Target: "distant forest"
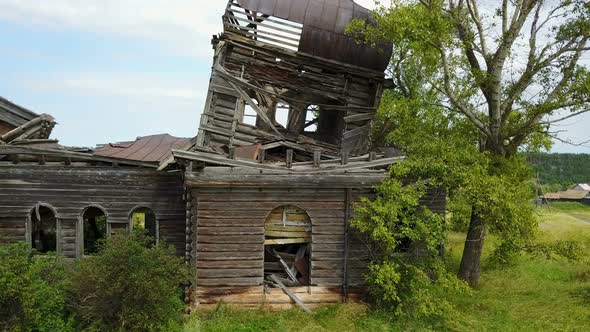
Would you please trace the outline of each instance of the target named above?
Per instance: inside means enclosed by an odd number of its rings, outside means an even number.
[[[535,172],[539,177],[540,183],[547,189],[551,188],[551,191],[557,190],[564,189],[576,183],[590,183],[590,154],[561,154],[555,153],[551,154],[545,153],[532,153],[526,155],[527,159]]]

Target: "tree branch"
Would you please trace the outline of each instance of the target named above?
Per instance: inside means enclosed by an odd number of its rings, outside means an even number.
[[[492,135],[482,120],[478,117],[476,113],[471,110],[468,106],[463,104],[460,100],[455,94],[451,86],[450,74],[450,70],[447,57],[443,49],[439,49],[443,66],[443,70],[444,76],[443,78],[444,90],[442,90],[435,84],[433,84],[439,91],[444,92],[449,99],[451,103],[458,111],[464,115],[485,135],[489,137]]]
[[[480,15],[477,6],[476,0],[467,0],[467,6],[470,13],[472,19],[478,31],[482,56],[484,56],[484,58],[488,58],[489,55],[487,46],[483,27]]]
[[[575,112],[566,116],[556,119],[553,120],[540,122],[541,125],[548,125],[553,124],[572,118],[577,116],[583,114],[590,112],[590,109],[586,109],[581,111]],[[573,106],[576,104],[571,103],[567,105],[564,105],[559,108],[564,108]]]

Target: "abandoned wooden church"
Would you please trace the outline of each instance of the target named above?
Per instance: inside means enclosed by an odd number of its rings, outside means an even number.
[[[193,307],[208,308],[222,302],[244,306],[286,308],[298,304],[308,307],[337,302],[362,294],[363,273],[367,264],[366,247],[348,226],[359,197],[372,195],[372,187],[388,177],[387,168],[402,157],[382,153],[370,146],[369,139],[372,123],[384,89],[389,87],[384,72],[389,62],[392,46],[385,43],[374,48],[358,44],[343,32],[353,18],[364,19],[374,24],[368,10],[349,0],[229,0],[223,16],[224,32],[213,38],[214,57],[209,88],[197,135],[193,139],[175,137],[165,134],[138,138],[134,141],[105,144],[92,149],[65,147],[49,137],[56,121],[49,115],[40,115],[0,98],[0,243],[26,241],[41,254],[52,251],[69,258],[81,259],[96,252],[96,242],[115,233],[143,229],[156,239],[175,246],[177,253],[197,270],[191,297]],[[434,193],[424,201],[435,211],[444,211],[444,195]]]

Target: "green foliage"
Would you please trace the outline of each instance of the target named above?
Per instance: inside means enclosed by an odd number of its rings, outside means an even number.
[[[526,254],[516,258],[513,264],[497,269],[489,264],[490,254],[498,241],[497,237],[491,236],[484,249],[484,274],[478,288],[466,293],[460,293],[441,291],[440,298],[454,305],[456,313],[444,318],[437,317],[423,318],[398,316],[394,317],[389,313],[367,308],[357,304],[348,304],[314,310],[311,316],[299,310],[272,312],[261,310],[240,310],[221,305],[216,312],[193,314],[185,324],[185,332],[204,331],[413,331],[590,331],[590,317],[587,312],[590,301],[590,271],[589,266],[590,246],[585,246],[582,261],[572,261],[555,257],[551,260]],[[590,215],[590,209],[566,211],[539,210],[542,220],[539,238],[541,242],[569,241],[590,244],[590,224],[572,217],[572,213]],[[451,232],[447,242],[448,267],[453,271],[461,258],[464,234]]]
[[[183,259],[175,256],[173,248],[160,245],[153,246],[145,239],[123,235],[117,235],[101,244],[97,255],[77,262],[70,275],[70,288],[72,300],[71,307],[80,324],[90,329],[113,331],[133,330],[150,331],[170,330],[179,321],[181,312],[184,306],[179,286],[187,281],[188,277],[184,266]]]
[[[427,319],[435,317],[451,317],[456,315],[452,304],[445,300],[444,294],[466,292],[466,286],[447,272],[437,255],[440,245],[444,243],[443,216],[434,213],[419,203],[430,186],[428,181],[418,181],[405,185],[393,177],[375,188],[378,195],[374,200],[363,199],[356,210],[357,215],[351,223],[360,233],[366,236],[372,245],[371,256],[373,260],[365,277],[373,300],[376,304],[400,317],[415,317]]]
[[[23,243],[0,246],[0,331],[72,331],[71,322],[67,317],[65,283],[65,265],[60,259],[53,255],[34,256],[28,244]]]
[[[588,154],[559,154],[555,153],[551,154],[543,153],[531,153],[526,155],[527,160],[532,166],[534,171],[539,175],[539,179],[542,185],[546,185],[543,192],[554,192],[563,190],[573,185],[573,184],[590,182],[590,155]]]

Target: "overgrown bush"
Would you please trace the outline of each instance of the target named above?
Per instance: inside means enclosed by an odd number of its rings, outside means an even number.
[[[357,216],[351,224],[363,234],[371,245],[371,256],[373,260],[365,277],[372,297],[376,304],[398,316],[422,318],[447,318],[456,315],[453,305],[447,299],[455,293],[468,292],[468,288],[452,274],[447,272],[443,263],[438,255],[438,250],[445,240],[444,224],[443,216],[434,213],[420,204],[420,199],[430,186],[425,182],[416,182],[406,185],[395,179],[388,179],[375,188],[378,194],[374,200],[364,199],[356,210]]]
[[[182,258],[176,257],[173,248],[162,245],[152,245],[149,240],[137,236],[117,235],[100,245],[98,254],[76,263],[70,276],[71,306],[75,316],[81,327],[103,331],[151,331],[170,330],[180,322],[182,310],[184,306],[180,285],[189,279]]]
[[[68,331],[72,330],[72,323],[67,314],[66,307],[65,265],[59,258],[53,255],[34,256],[32,251],[27,243],[18,243],[0,246],[0,331]]]

